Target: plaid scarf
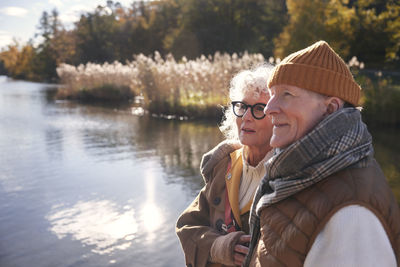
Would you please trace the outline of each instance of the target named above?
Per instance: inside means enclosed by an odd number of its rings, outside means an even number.
[[[276,149],[275,154],[266,164],[266,175],[262,180],[255,194],[250,217],[250,228],[251,240],[248,254],[243,266],[249,266],[252,254],[257,244],[260,233],[260,219],[259,217],[261,210],[269,206],[301,191],[329,176],[352,165],[354,167],[365,167],[368,162],[368,157],[373,155],[372,139],[365,124],[361,120],[361,116],[360,111],[354,108],[344,108],[324,118],[310,133],[283,149]]]

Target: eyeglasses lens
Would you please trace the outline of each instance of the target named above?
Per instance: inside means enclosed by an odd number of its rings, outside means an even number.
[[[233,108],[235,115],[241,117],[239,116],[243,116],[247,109],[247,106],[242,103],[235,103],[234,107]]]
[[[258,104],[253,107],[253,114],[255,118],[260,119],[264,117],[265,116],[264,111],[264,106],[260,104]]]

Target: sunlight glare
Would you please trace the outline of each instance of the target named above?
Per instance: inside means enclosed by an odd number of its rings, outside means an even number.
[[[142,211],[142,215],[141,219],[144,226],[147,232],[151,233],[157,230],[161,225],[163,221],[163,216],[159,208],[153,203],[148,203],[143,207]]]
[[[82,202],[82,200],[70,208],[59,210],[55,207],[57,211],[45,217],[52,225],[50,229],[60,239],[64,238],[68,235],[71,235],[73,239],[81,241],[83,245],[93,246],[92,252],[99,254],[107,254],[115,250],[124,250],[131,246],[132,241],[137,231],[137,224],[134,218],[134,210],[130,209],[120,212],[115,203],[108,200],[93,201]]]
[[[144,228],[147,233],[147,241],[152,242],[156,239],[159,228],[163,225],[164,217],[159,205],[157,204],[156,197],[156,179],[157,175],[152,171],[152,168],[148,168],[145,174],[146,197],[146,201],[142,207],[140,215],[140,222]]]

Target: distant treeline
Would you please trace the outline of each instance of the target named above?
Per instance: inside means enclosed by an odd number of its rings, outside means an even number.
[[[382,69],[395,69],[400,67],[400,2],[396,0],[227,0],[161,0],[159,1],[133,1],[129,7],[122,7],[118,2],[108,1],[91,12],[84,13],[73,26],[67,28],[60,22],[58,10],[44,11],[38,24],[35,39],[25,44],[20,44],[16,42],[0,52],[0,74],[5,74],[15,78],[43,81],[57,81],[56,67],[63,63],[77,66],[82,63],[124,62],[141,53],[150,55],[157,51],[163,56],[171,53],[177,60],[183,56],[191,59],[204,55],[212,55],[217,51],[231,54],[238,52],[260,53],[266,58],[281,58],[290,53],[321,39],[327,40],[346,61],[355,55],[367,68]]]

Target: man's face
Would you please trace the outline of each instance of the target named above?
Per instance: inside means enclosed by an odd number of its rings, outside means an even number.
[[[272,118],[273,130],[270,145],[275,148],[284,148],[296,141],[300,139],[312,130],[322,119],[326,113],[327,109],[324,96],[295,86],[287,85],[276,85],[269,89],[270,94],[270,98],[264,112]]]

